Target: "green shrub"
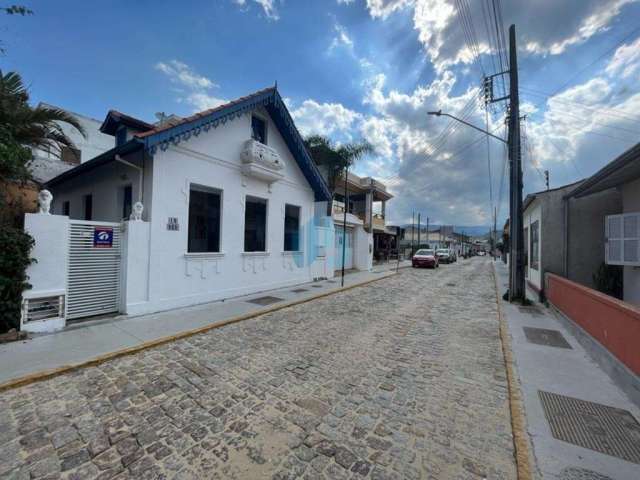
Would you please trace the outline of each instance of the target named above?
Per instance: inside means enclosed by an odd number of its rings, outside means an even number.
[[[22,291],[31,287],[27,280],[26,269],[32,262],[30,255],[34,242],[33,238],[22,230],[5,224],[0,227],[0,332],[4,332],[10,329],[19,327],[21,309]]]

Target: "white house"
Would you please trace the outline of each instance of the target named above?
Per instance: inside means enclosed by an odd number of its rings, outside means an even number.
[[[53,195],[51,215],[37,214],[27,215],[25,228],[37,239],[34,254],[38,261],[28,271],[34,289],[25,292],[24,329],[45,330],[62,327],[68,320],[112,312],[140,314],[196,304],[332,277],[335,268],[333,256],[334,224],[326,214],[331,192],[310,157],[277,88],[267,88],[219,107],[157,127],[111,110],[100,129],[115,138],[113,148],[52,179],[45,185]],[[135,207],[145,206],[141,214]]]

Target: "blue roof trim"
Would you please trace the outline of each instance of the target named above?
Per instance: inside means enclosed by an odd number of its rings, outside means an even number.
[[[331,201],[331,194],[327,185],[307,151],[302,138],[295,125],[281,97],[275,88],[271,88],[246,97],[187,121],[144,137],[145,148],[153,155],[159,147],[163,152],[171,145],[175,145],[187,140],[192,136],[198,136],[202,131],[206,132],[260,107],[265,107],[269,113],[314,192],[316,201]]]

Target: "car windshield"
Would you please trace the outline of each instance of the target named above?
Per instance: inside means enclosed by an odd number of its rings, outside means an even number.
[[[416,252],[416,255],[423,256],[433,256],[434,252],[433,250],[427,249],[421,249]]]
[[[440,249],[442,250],[437,250],[437,252],[435,253],[440,254],[447,254],[449,253],[448,250],[444,250]]]

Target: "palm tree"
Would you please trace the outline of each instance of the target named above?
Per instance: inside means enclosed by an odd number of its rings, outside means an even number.
[[[33,107],[29,105],[29,94],[23,83],[21,76],[15,72],[9,72],[5,74],[0,70],[0,127],[10,135],[18,143],[28,147],[44,149],[53,149],[59,151],[64,147],[75,147],[74,143],[63,131],[62,124],[67,124],[72,126],[85,137],[85,130],[75,117],[63,110],[44,106]]]
[[[349,143],[335,147],[329,138],[319,135],[311,135],[305,139],[305,145],[312,158],[317,165],[324,167],[326,175],[327,183],[332,195],[332,200],[335,197],[337,182],[341,175],[359,159],[366,154],[375,152],[373,146],[365,141],[358,143]],[[328,206],[329,215],[333,201]]]

